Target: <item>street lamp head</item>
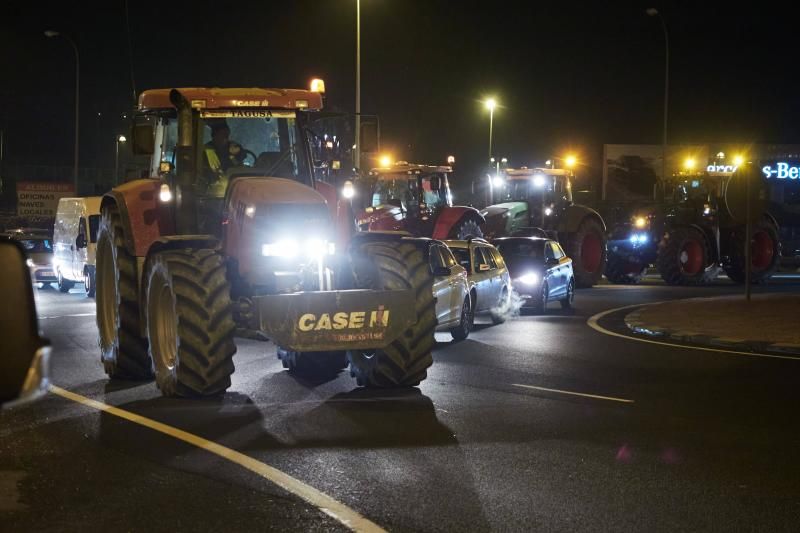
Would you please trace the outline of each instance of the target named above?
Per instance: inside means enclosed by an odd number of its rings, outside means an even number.
[[[123,143],[127,141],[126,137],[123,135],[119,135],[117,139],[117,140],[119,143]]]
[[[51,38],[56,37],[60,35],[60,32],[51,30],[46,30],[44,33],[45,36],[49,38]]]
[[[659,15],[659,11],[655,8],[647,8],[646,10],[646,14],[649,16],[655,16]]]
[[[488,98],[484,103],[485,107],[490,111],[494,110],[497,104],[496,100],[493,98]]]

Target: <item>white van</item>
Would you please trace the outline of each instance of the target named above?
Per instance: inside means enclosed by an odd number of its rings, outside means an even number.
[[[54,229],[54,257],[53,264],[60,292],[68,292],[76,283],[83,282],[88,297],[93,297],[95,293],[95,248],[100,219],[100,206],[102,197],[95,196],[83,198],[61,198],[58,205]]]

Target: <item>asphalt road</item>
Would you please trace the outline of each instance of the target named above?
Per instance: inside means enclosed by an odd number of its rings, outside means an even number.
[[[39,289],[37,299],[42,328],[53,344],[52,381],[60,387],[213,441],[286,473],[328,495],[389,531],[621,531],[736,530],[797,531],[800,515],[799,360],[781,360],[663,346],[603,335],[587,326],[588,317],[612,308],[681,297],[724,294],[737,289],[722,282],[707,288],[683,289],[654,284],[632,287],[605,286],[577,292],[575,311],[565,312],[552,303],[548,316],[518,316],[499,326],[480,325],[464,343],[450,343],[449,335],[440,333],[428,379],[417,389],[392,392],[358,390],[347,372],[323,384],[296,379],[281,368],[273,344],[240,339],[232,388],[222,400],[162,399],[153,383],[107,381],[99,361],[93,302],[77,289],[68,294]],[[346,529],[339,521],[284,489],[222,457],[118,417],[51,394],[38,402],[0,412],[0,531],[129,530],[317,531]],[[618,312],[601,319],[601,326],[627,335]],[[800,279],[781,279],[767,289],[800,291]]]

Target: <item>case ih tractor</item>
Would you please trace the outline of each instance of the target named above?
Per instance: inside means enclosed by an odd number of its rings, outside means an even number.
[[[591,287],[602,277],[606,259],[606,227],[600,214],[587,206],[574,203],[572,197],[572,171],[565,169],[531,168],[522,167],[521,169],[506,169],[503,177],[496,180],[493,195],[495,199],[502,198],[503,202],[488,206],[481,211],[487,220],[483,231],[489,237],[520,235],[547,235],[558,240],[572,260],[577,287]]]
[[[671,285],[699,285],[712,281],[723,268],[731,280],[737,283],[745,282],[746,269],[745,250],[747,210],[746,179],[751,181],[750,205],[753,221],[750,245],[752,282],[759,283],[769,279],[779,263],[780,251],[777,222],[766,210],[768,198],[765,185],[750,164],[739,167],[736,172],[717,172],[679,173],[663,184],[663,201],[636,210],[630,221],[612,229],[606,275],[609,280],[616,283],[637,283],[649,266],[654,264],[665,282]]]
[[[427,376],[436,321],[432,291],[432,275],[417,240],[399,235],[380,234],[354,235],[353,218],[333,186],[315,179],[312,148],[314,114],[323,107],[321,92],[277,89],[193,89],[147,90],[140,97],[133,130],[134,151],[151,157],[151,177],[128,182],[104,195],[97,248],[97,314],[102,362],[110,377],[148,378],[153,375],[164,395],[208,396],[223,393],[231,384],[236,329],[261,333],[274,341],[285,367],[296,373],[337,372],[347,366],[360,385],[383,387],[416,385]]]
[[[368,190],[367,206],[356,215],[359,231],[406,231],[414,235],[442,239],[464,239],[484,236],[481,227],[485,220],[476,208],[464,206],[453,206],[448,177],[453,173],[450,166],[426,166],[399,161],[392,166],[373,169],[369,174],[369,179],[358,188],[362,191]]]

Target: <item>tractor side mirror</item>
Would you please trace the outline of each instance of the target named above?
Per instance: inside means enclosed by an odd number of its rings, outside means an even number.
[[[154,134],[152,125],[148,123],[142,123],[138,124],[134,124],[132,130],[132,137],[133,141],[132,150],[135,155],[151,155],[154,151]]]
[[[20,244],[8,239],[1,239],[0,244],[0,294],[3,294],[6,305],[0,307],[0,336],[3,340],[3,348],[0,357],[0,404],[5,406],[34,399],[45,393],[49,384],[48,376],[49,342],[39,336],[37,319],[30,273],[26,263],[26,257]]]
[[[87,247],[87,243],[86,236],[83,234],[79,234],[76,238],[76,248],[78,249],[82,249]]]

